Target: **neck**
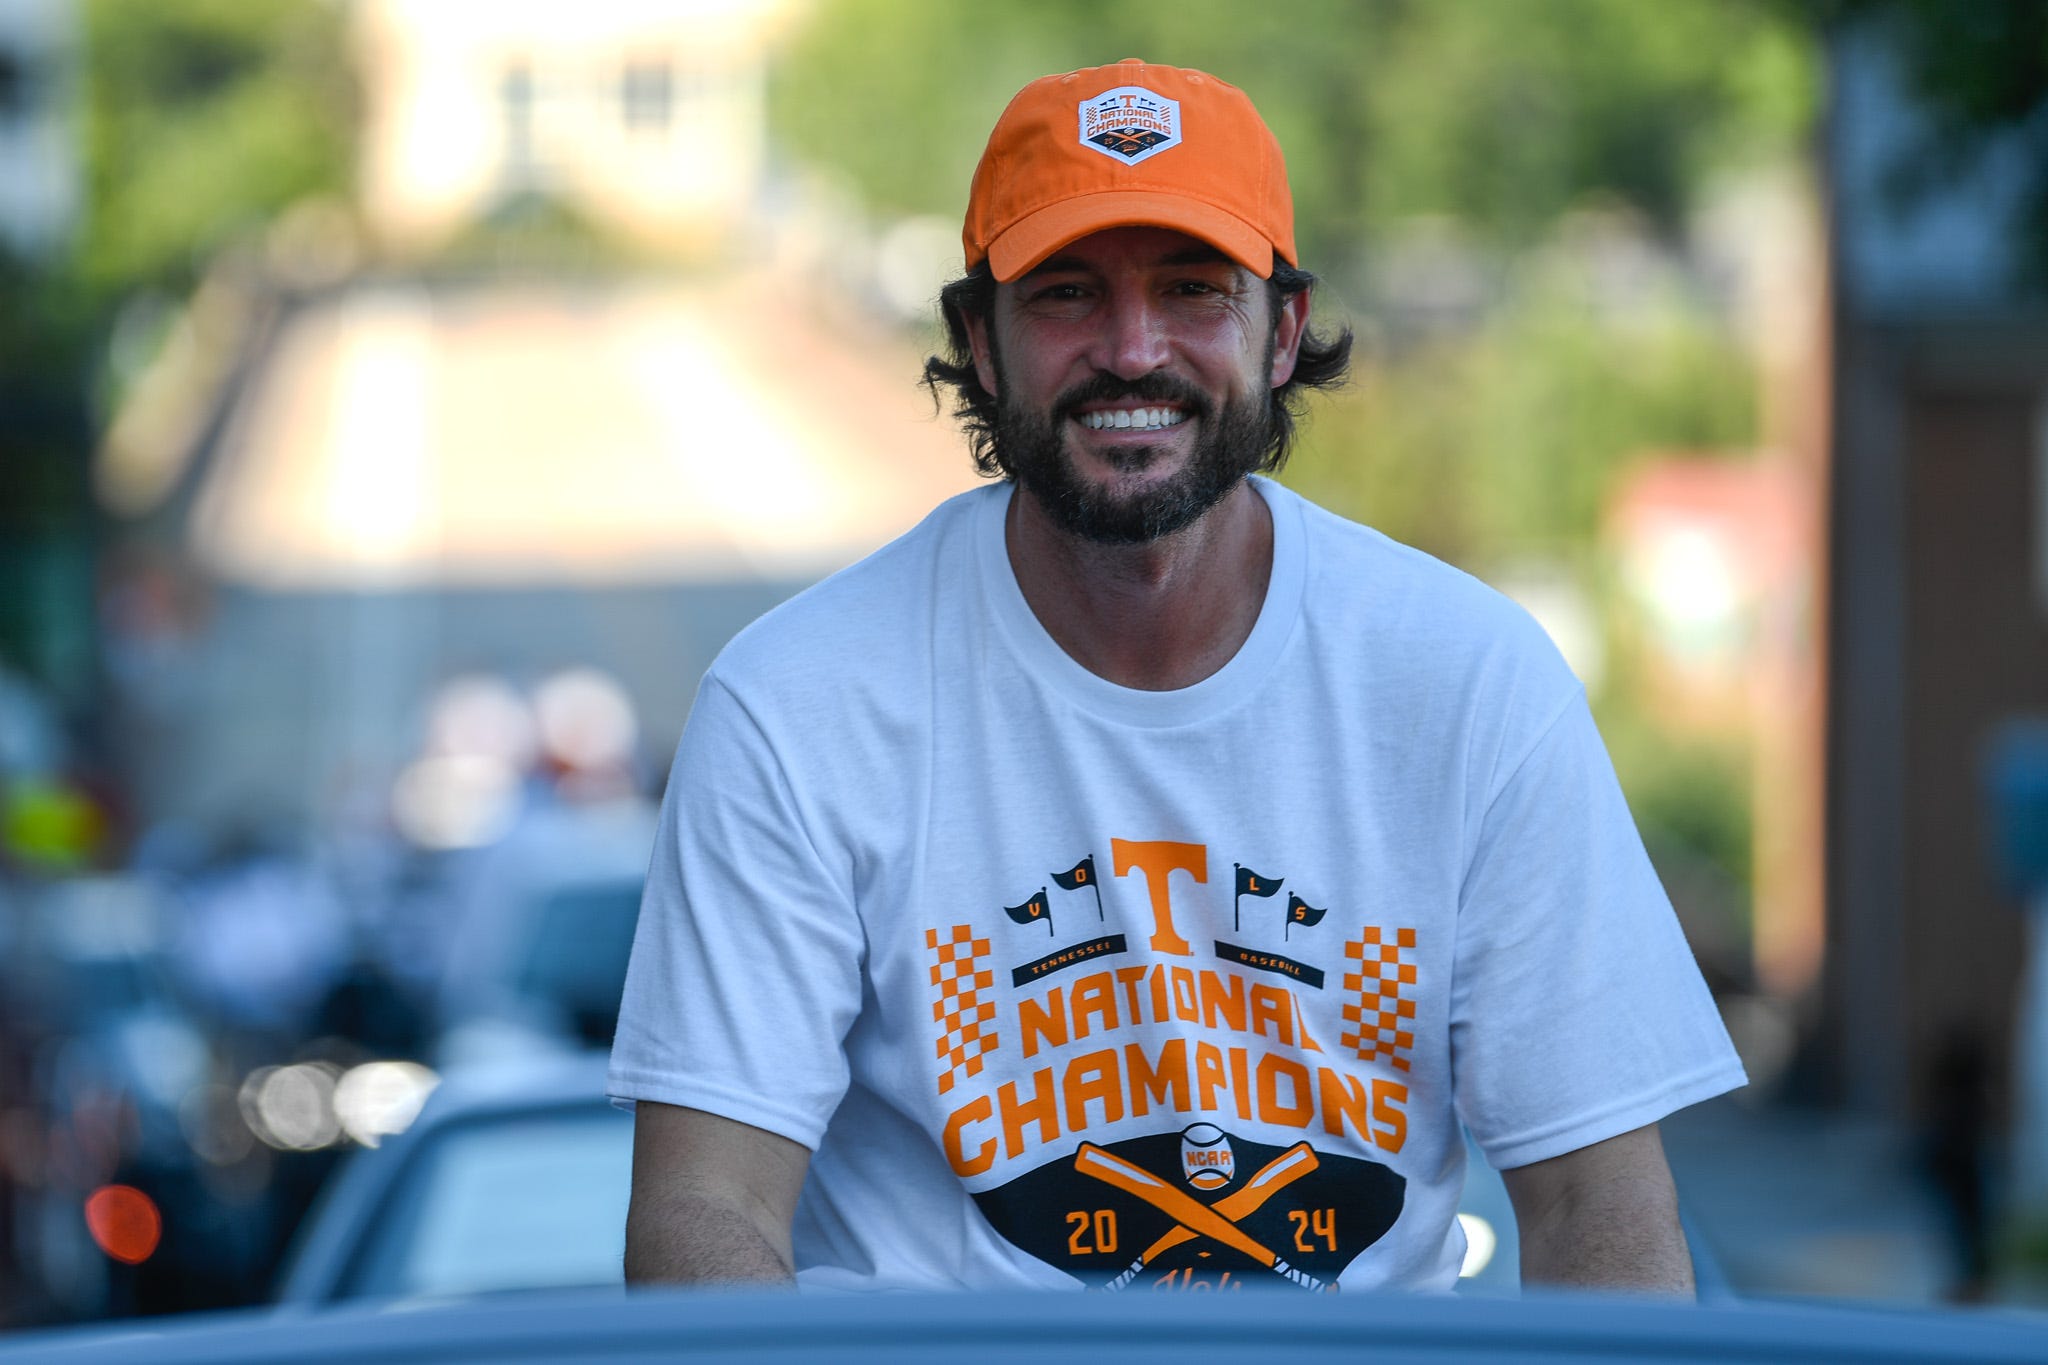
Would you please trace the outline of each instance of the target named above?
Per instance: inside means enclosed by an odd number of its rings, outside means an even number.
[[[1006,522],[1006,547],[1019,587],[1041,625],[1069,656],[1104,679],[1132,689],[1162,691],[1188,687],[1212,675],[1233,657],[1251,632],[1264,601],[1272,567],[1273,531],[1270,510],[1247,480],[1194,523],[1169,536],[1137,546],[1101,545],[1058,529],[1032,494],[1020,487],[1013,493]]]

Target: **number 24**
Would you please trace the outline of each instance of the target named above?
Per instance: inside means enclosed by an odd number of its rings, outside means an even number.
[[[1295,1228],[1294,1245],[1299,1252],[1310,1253],[1319,1250],[1306,1239],[1311,1233],[1325,1242],[1329,1251],[1337,1250],[1334,1207],[1312,1210],[1291,1210],[1288,1215]]]

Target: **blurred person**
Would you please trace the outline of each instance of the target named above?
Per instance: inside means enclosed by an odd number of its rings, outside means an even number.
[[[392,781],[380,774],[360,773],[340,789],[332,825],[339,836],[337,848],[358,873],[373,867],[374,889],[365,900],[378,906],[367,928],[374,952],[400,986],[432,1012],[468,915],[467,904],[492,847],[514,828],[527,808],[544,797],[546,781],[538,772],[536,724],[529,701],[511,681],[492,673],[463,673],[444,680],[426,702],[420,749]]]
[[[1693,1277],[1656,1120],[1742,1083],[1743,1074],[1640,842],[1575,678],[1527,614],[1463,574],[1310,505],[1273,482],[1307,392],[1342,381],[1351,338],[1313,330],[1280,148],[1246,96],[1214,76],[1134,61],[1034,81],[1003,112],[973,178],[963,236],[968,272],[941,295],[951,349],[927,363],[926,383],[954,394],[979,467],[1002,482],[949,501],[903,539],[770,614],[732,642],[702,683],[675,761],[627,985],[608,1088],[638,1110],[627,1278],[882,1287],[1449,1288],[1461,1270],[1462,1121],[1506,1177],[1529,1282],[1690,1294]]]
[[[346,969],[354,949],[351,915],[326,876],[296,849],[297,839],[285,832],[249,827],[220,840],[205,863],[180,888],[182,912],[171,953],[183,986],[224,1026],[269,1040],[282,1049],[305,1039],[323,1000]]]
[[[639,724],[633,702],[617,680],[596,668],[578,667],[552,673],[534,689],[530,709],[531,734],[522,754],[529,772],[521,805],[501,837],[474,852],[457,878],[456,914],[437,991],[434,1061],[445,1066],[531,1056],[538,1047],[571,1050],[610,1043],[638,904],[654,839],[657,810],[639,788]]]

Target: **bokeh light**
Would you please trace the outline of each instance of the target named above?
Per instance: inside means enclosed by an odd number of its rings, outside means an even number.
[[[493,842],[507,831],[517,811],[519,772],[500,758],[479,754],[426,756],[408,767],[393,786],[392,819],[402,834],[418,847],[433,850],[450,850],[479,847]]]
[[[1490,1222],[1478,1214],[1460,1211],[1457,1219],[1465,1234],[1467,1247],[1460,1271],[1460,1278],[1471,1278],[1483,1272],[1490,1263],[1498,1247],[1498,1235]]]
[[[534,703],[542,746],[552,759],[571,768],[596,769],[630,762],[639,736],[633,706],[623,687],[614,678],[595,668],[576,668],[550,676],[536,691]]]
[[[420,1064],[402,1061],[379,1061],[362,1064],[346,1072],[336,1084],[332,1098],[333,1110],[343,1132],[354,1142],[375,1148],[382,1138],[404,1132],[417,1116],[426,1099],[440,1080],[434,1071]]]
[[[154,1202],[142,1191],[126,1185],[108,1185],[95,1190],[85,1201],[85,1216],[88,1229],[94,1241],[107,1256],[123,1264],[134,1265],[144,1262],[155,1252],[161,1239],[162,1219]]]
[[[340,1071],[330,1063],[315,1062],[279,1067],[265,1067],[251,1073],[240,1089],[237,1100],[245,1121],[256,1137],[271,1147],[293,1151],[313,1151],[337,1141],[342,1130],[334,1111],[333,1097]]]

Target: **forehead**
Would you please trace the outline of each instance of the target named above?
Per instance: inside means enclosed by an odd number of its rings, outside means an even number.
[[[1020,277],[1020,281],[1047,274],[1077,271],[1100,272],[1122,269],[1215,265],[1250,274],[1219,248],[1199,238],[1172,229],[1139,226],[1110,228],[1088,234],[1064,245]]]

